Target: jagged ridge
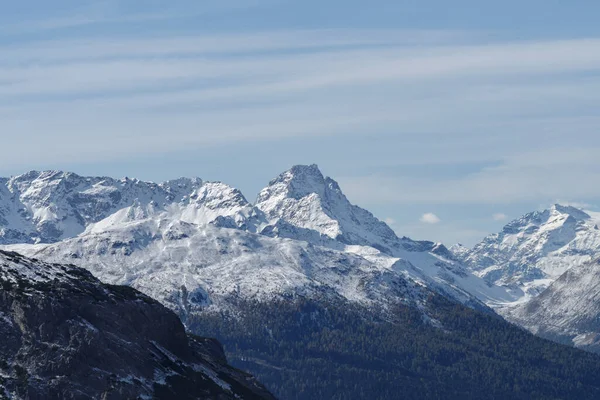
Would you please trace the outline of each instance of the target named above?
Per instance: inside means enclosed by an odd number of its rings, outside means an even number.
[[[336,182],[323,176],[316,165],[294,167],[275,178],[259,195],[255,205],[251,205],[238,190],[221,183],[182,179],[157,185],[128,179],[119,181],[106,178],[85,178],[63,173],[33,173],[8,180],[7,189],[22,203],[27,203],[32,215],[42,215],[40,209],[60,209],[68,218],[82,214],[82,210],[95,210],[97,204],[103,205],[93,218],[77,218],[79,235],[53,243],[11,247],[27,254],[53,261],[68,260],[89,269],[106,282],[131,285],[179,311],[197,309],[227,307],[227,297],[234,294],[250,298],[266,298],[283,295],[316,295],[337,296],[367,305],[382,305],[388,302],[420,303],[422,286],[474,307],[485,308],[484,303],[511,300],[505,291],[487,284],[464,269],[443,245],[400,238],[390,228],[367,211],[350,203]],[[57,227],[65,222],[54,212],[44,220],[32,219],[36,227],[47,224]],[[104,202],[108,190],[117,201]],[[57,190],[67,186],[71,190]]]

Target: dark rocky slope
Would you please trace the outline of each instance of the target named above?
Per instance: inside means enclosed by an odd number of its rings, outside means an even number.
[[[0,398],[21,399],[227,399],[269,399],[273,398],[253,377],[228,366],[221,346],[217,341],[187,335],[176,315],[155,301],[131,288],[102,284],[88,272],[77,267],[43,263],[14,253],[0,252]]]

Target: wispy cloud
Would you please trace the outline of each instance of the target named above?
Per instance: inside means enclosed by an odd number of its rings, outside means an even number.
[[[425,85],[431,81],[442,84],[449,79],[460,79],[472,85],[474,77],[496,76],[502,78],[524,75],[534,77],[541,73],[565,73],[599,69],[600,65],[600,40],[583,40],[579,41],[480,46],[403,47],[376,35],[369,37],[329,31],[310,32],[274,32],[264,34],[211,37],[158,39],[144,40],[59,43],[45,43],[31,48],[5,49],[0,70],[0,79],[12,83],[10,94],[18,94],[23,89],[29,93],[64,92],[76,85],[81,92],[98,90],[97,83],[102,82],[104,91],[115,90],[114,78],[134,80],[139,85],[159,86],[172,79],[238,79],[235,87],[264,96],[276,91],[305,91],[339,87],[359,87],[389,83],[408,85],[415,82]],[[492,85],[493,80],[470,90],[480,87],[497,92],[487,96],[496,99],[513,96],[510,84]],[[269,51],[297,49],[314,50],[299,53],[279,52],[274,54]],[[527,86],[524,90],[543,89],[539,84]],[[344,46],[363,46],[359,49],[344,49]],[[563,91],[573,88],[563,84]],[[396,40],[402,40],[402,35],[396,35]],[[468,90],[465,94],[468,102],[470,94]],[[40,81],[48,83],[40,87]],[[223,86],[230,87],[230,81]]]
[[[576,138],[598,129],[600,120],[589,105],[600,103],[600,80],[593,74],[583,75],[579,73],[600,70],[600,39],[492,43],[482,44],[477,37],[454,32],[430,31],[299,30],[275,32],[148,37],[121,37],[47,41],[0,46],[0,131],[10,133],[10,144],[17,148],[33,141],[66,144],[55,151],[35,154],[41,162],[52,162],[74,154],[86,160],[170,151],[237,141],[278,140],[293,137],[393,134],[398,137],[403,156],[395,162],[416,163],[454,162],[475,159],[499,161],[499,166],[478,171],[451,182],[415,182],[406,177],[375,176],[367,178],[378,185],[374,201],[439,201],[438,189],[448,193],[448,201],[506,201],[541,185],[530,183],[546,172],[544,161],[568,163],[564,154],[579,166],[586,159],[575,153]],[[574,141],[556,158],[546,150],[517,154],[511,143],[539,145],[533,136],[522,135],[536,130],[551,138],[569,130]],[[11,164],[19,162],[19,155],[7,154],[0,163]],[[416,151],[409,147],[415,140],[430,143]],[[503,136],[484,133],[503,132]]]
[[[178,0],[172,0],[167,3],[153,2],[144,2],[143,7],[139,7],[139,2],[128,0],[86,0],[80,2],[78,6],[57,13],[58,7],[46,8],[43,16],[22,20],[18,22],[4,21],[0,26],[0,32],[9,35],[18,35],[102,25],[113,25],[133,23],[144,23],[214,15],[225,12],[265,6],[279,3],[282,0],[204,0],[200,2],[190,2]]]
[[[541,149],[536,151],[518,153],[505,158],[500,165],[464,174],[458,178],[442,179],[436,177],[415,179],[387,176],[373,176],[341,179],[347,191],[364,203],[434,203],[472,204],[479,203],[509,203],[519,201],[535,201],[540,198],[552,199],[569,197],[568,202],[593,198],[600,195],[600,191],[591,183],[600,180],[600,167],[596,160],[600,148],[593,146],[586,148]]]

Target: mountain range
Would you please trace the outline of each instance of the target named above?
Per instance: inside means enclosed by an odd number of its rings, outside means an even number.
[[[128,179],[88,178],[61,172],[33,172],[6,180],[0,215],[4,224],[0,238],[10,249],[53,262],[69,262],[85,267],[105,282],[132,286],[178,311],[215,311],[228,307],[228,299],[233,296],[248,299],[295,295],[342,297],[350,301],[385,307],[390,301],[420,304],[424,289],[434,290],[470,306],[486,309],[486,303],[513,300],[504,288],[488,284],[482,279],[468,272],[443,245],[400,238],[390,228],[367,211],[349,203],[336,182],[323,176],[316,165],[294,167],[275,178],[259,194],[255,204],[249,203],[240,191],[222,183],[204,181],[198,178],[176,180],[157,184]]]
[[[595,260],[600,254],[599,216],[573,207],[556,205],[547,210],[527,214],[470,249],[402,237],[368,211],[350,203],[335,180],[324,176],[316,165],[298,165],[275,177],[251,204],[237,188],[196,178],[183,178],[158,184],[129,178],[87,177],[59,171],[32,172],[0,181],[0,243],[4,249],[49,262],[81,266],[107,284],[131,286],[175,311],[191,332],[220,338],[233,365],[249,370],[282,398],[331,397],[322,388],[329,387],[343,398],[357,390],[338,384],[350,377],[364,388],[378,381],[372,398],[385,398],[399,389],[389,380],[413,388],[405,393],[407,398],[455,392],[456,398],[473,397],[482,386],[500,397],[528,398],[535,392],[555,389],[579,373],[560,363],[583,357],[582,353],[565,353],[561,346],[533,341],[496,314],[546,338],[596,351]],[[521,365],[513,357],[524,343],[548,355],[545,362],[569,372],[553,381],[546,370],[537,370],[534,351],[521,354]],[[489,351],[484,337],[504,342],[502,349],[479,360],[478,346]],[[369,339],[388,349],[387,356],[366,344],[356,347],[366,331],[375,335]],[[425,354],[440,353],[428,369],[418,366]],[[488,381],[496,373],[512,385],[510,390]],[[485,371],[471,369],[466,360],[493,366]],[[525,365],[539,378],[513,375]],[[595,389],[585,386],[579,398],[594,398]],[[434,390],[428,380],[444,382]],[[299,349],[300,344],[314,350],[308,354]],[[494,356],[507,360],[507,365],[497,364]],[[478,387],[468,376],[481,379]],[[478,323],[477,333],[468,326]]]

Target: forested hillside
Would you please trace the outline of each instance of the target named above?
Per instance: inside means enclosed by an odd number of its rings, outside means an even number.
[[[394,311],[395,321],[386,321],[348,304],[321,306],[317,301],[307,300],[273,303],[269,305],[254,303],[239,304],[241,318],[233,318],[224,314],[190,318],[187,326],[197,333],[216,337],[224,343],[230,362],[253,373],[282,399],[388,399],[392,398],[415,399],[508,399],[600,399],[600,360],[598,356],[541,339],[496,317],[478,312],[435,295],[428,300],[436,320],[425,321],[421,313],[410,307],[399,307]]]

